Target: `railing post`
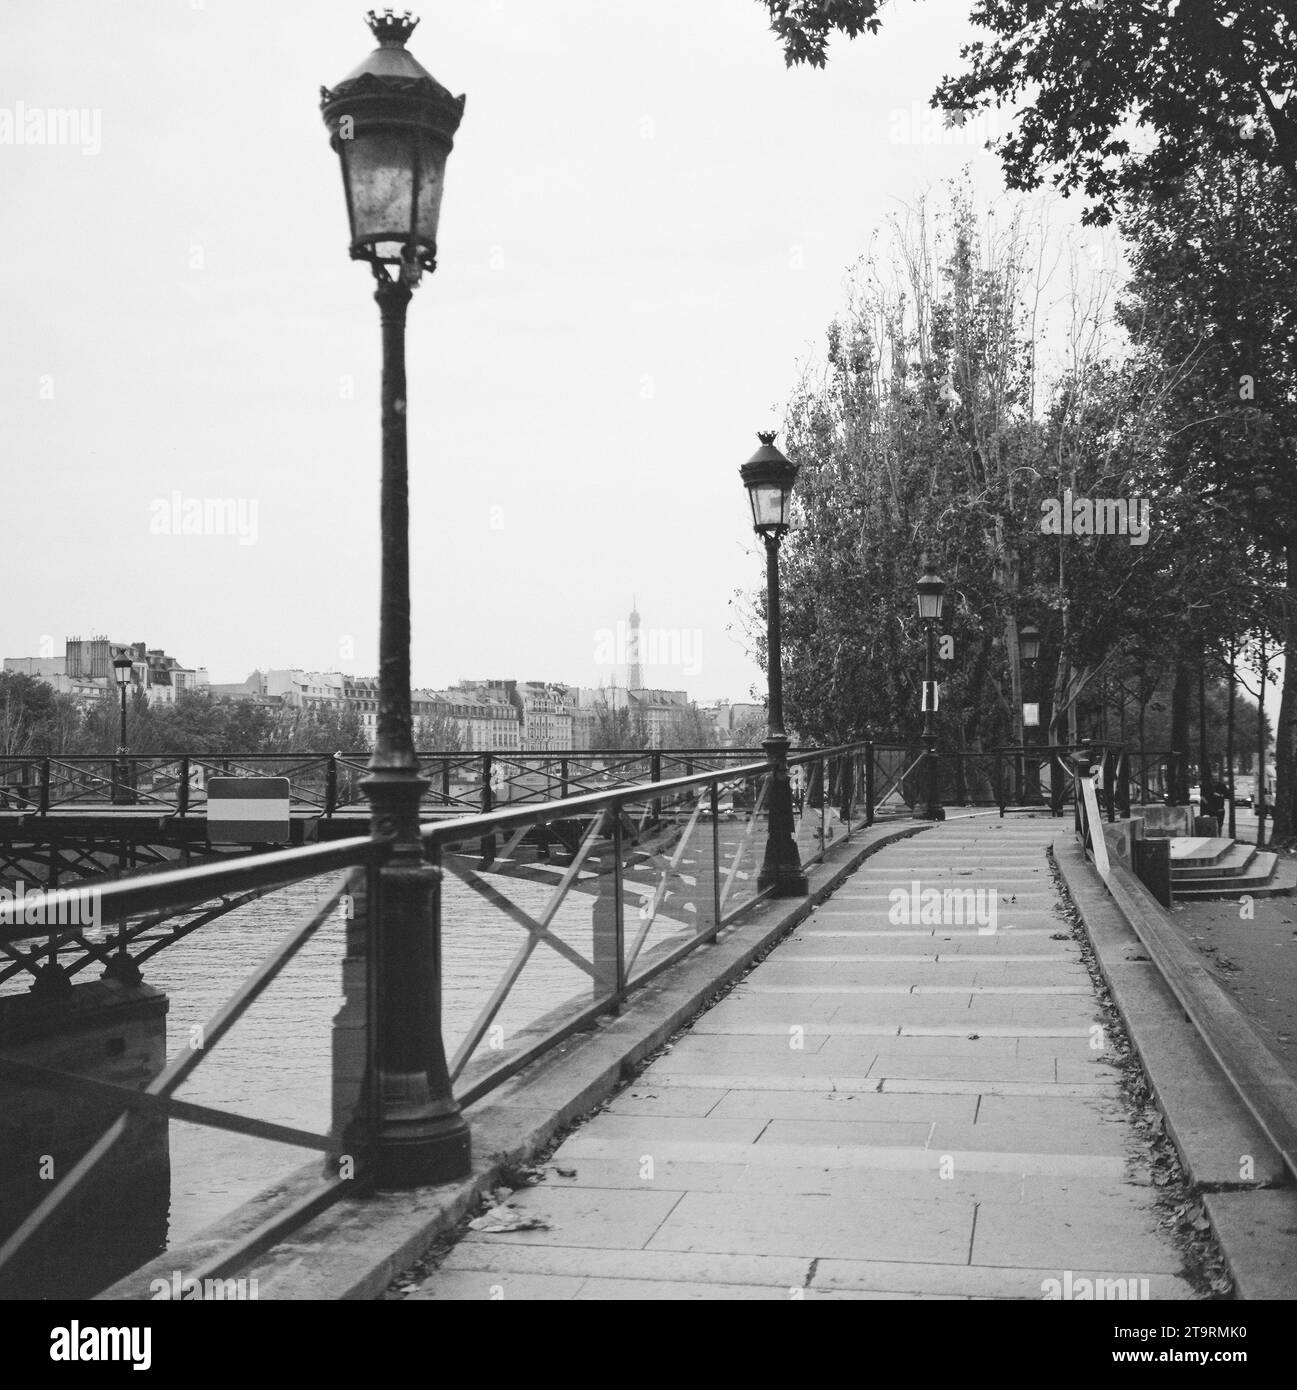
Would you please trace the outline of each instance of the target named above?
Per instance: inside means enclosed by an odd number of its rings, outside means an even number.
[[[713,888],[713,925],[708,937],[714,941],[720,929],[721,909],[720,867],[721,861],[719,829],[719,783],[713,782],[710,786],[710,807],[712,826]]]
[[[1083,779],[1089,777],[1091,769],[1090,752],[1088,748],[1083,746],[1073,755],[1074,771],[1074,822],[1077,833],[1082,835],[1084,845],[1089,845],[1088,830],[1084,805]]]
[[[566,798],[569,794],[569,760],[563,757],[560,761],[560,798]]]
[[[43,757],[41,761],[39,789],[39,813],[44,816],[50,812],[50,787],[51,761],[49,757]]]
[[[865,781],[866,825],[871,827],[874,823],[875,817],[874,799],[875,795],[875,748],[873,740],[867,740],[865,752]]]
[[[1129,756],[1126,749],[1122,747],[1117,756],[1115,775],[1116,785],[1117,809],[1122,818],[1129,818],[1131,814],[1131,797]]]
[[[450,805],[450,757],[443,757],[441,773],[441,792],[443,804]]]
[[[336,753],[332,753],[328,756],[326,768],[325,803],[325,817],[331,819],[337,806],[337,760]]]
[[[657,783],[661,781],[661,752],[655,749],[650,756],[650,782]],[[652,820],[656,822],[661,818],[662,803],[660,798],[653,798],[651,815]]]
[[[621,998],[626,990],[626,912],[623,901],[623,881],[621,877],[621,806],[610,806],[605,815],[613,816],[613,1006],[614,1012],[621,1013]]]
[[[493,762],[491,753],[484,753],[482,757],[481,809],[484,814],[489,813],[493,808],[493,792],[491,783]],[[488,832],[481,837],[480,848],[483,867],[488,867],[495,859],[495,836],[493,832]]]
[[[178,795],[177,799],[178,813],[181,817],[187,816],[189,809],[189,792],[190,760],[188,755],[184,755],[180,758]]]

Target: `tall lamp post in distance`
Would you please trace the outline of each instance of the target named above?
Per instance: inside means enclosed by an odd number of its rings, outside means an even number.
[[[768,831],[764,862],[758,878],[758,891],[772,890],[772,897],[797,896],[808,893],[807,877],[802,869],[794,835],[794,814],[787,759],[789,741],[783,725],[781,636],[778,557],[781,538],[789,530],[791,497],[799,469],[774,446],[775,432],[759,432],[760,449],[739,469],[749,495],[754,529],[765,542],[767,562],[767,625],[768,733],[762,745],[771,767],[768,797]]]
[[[943,611],[945,583],[938,574],[932,556],[924,554],[924,572],[916,584],[916,591],[919,615],[925,626],[926,644],[925,676],[922,704],[923,720],[923,737],[927,754],[927,805],[917,818],[936,821],[945,820],[945,812],[939,801],[937,775],[935,715],[938,703],[938,689],[935,674],[935,630]]]
[[[405,1187],[453,1180],[470,1170],[470,1135],[452,1091],[441,1030],[440,866],[427,860],[419,833],[419,802],[425,789],[413,743],[410,680],[410,608],[405,323],[407,305],[423,273],[435,270],[436,239],[445,167],[463,112],[464,97],[453,97],[404,48],[418,20],[387,12],[365,18],[380,46],[334,89],[321,88],[321,111],[340,161],[350,226],[350,257],[369,263],[375,278],[382,339],[381,572],[378,718],[374,750],[363,787],[371,807],[371,833],[393,847],[379,872],[377,920],[371,924],[370,945],[379,949],[375,1045],[378,1117],[373,1158],[375,1179],[381,1187]]]
[[[113,659],[114,673],[120,696],[120,716],[119,737],[113,781],[113,802],[117,804],[129,804],[132,799],[129,789],[129,768],[127,762],[127,695],[132,676],[133,662],[129,656],[119,655]]]
[[[1031,691],[1027,690],[1028,680],[1024,678],[1023,701],[1022,706],[1024,755],[1027,777],[1025,792],[1025,804],[1036,805],[1040,801],[1039,768],[1033,766],[1029,749],[1034,737],[1029,731],[1038,728],[1040,724],[1040,710],[1038,694],[1035,689],[1035,669],[1040,650],[1040,632],[1033,623],[1028,623],[1019,630],[1019,641],[1022,659],[1030,677]],[[1029,693],[1037,696],[1036,700],[1030,701],[1026,698]]]

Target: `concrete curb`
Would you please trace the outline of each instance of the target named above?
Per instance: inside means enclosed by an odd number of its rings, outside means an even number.
[[[1247,1299],[1290,1299],[1297,1296],[1297,1190],[1289,1186],[1285,1164],[1229,1080],[1147,951],[1130,918],[1132,913],[1146,915],[1157,906],[1138,882],[1123,876],[1119,893],[1113,895],[1070,837],[1055,844],[1055,859],[1095,951],[1096,959],[1145,1071],[1169,1135],[1194,1188],[1202,1198],[1240,1297]],[[1251,1180],[1241,1179],[1244,1156],[1252,1160]]]
[[[595,1108],[641,1063],[706,1007],[711,997],[743,976],[757,959],[794,929],[874,852],[931,828],[931,822],[878,823],[848,845],[842,859],[820,863],[807,871],[811,890],[806,898],[766,900],[738,925],[725,931],[716,943],[698,949],[630,999],[621,1014],[601,1020],[592,1031],[572,1038],[465,1112],[473,1131],[473,1171],[458,1182],[404,1192],[367,1193],[339,1202],[239,1271],[236,1277],[257,1279],[258,1299],[357,1300],[380,1298],[393,1278],[471,1211],[477,1199],[499,1185],[503,1169],[524,1165],[562,1130]],[[172,1249],[99,1295],[99,1299],[148,1299],[150,1280],[195,1268],[234,1236],[252,1230],[276,1210],[320,1183],[320,1164],[312,1162],[185,1246]]]

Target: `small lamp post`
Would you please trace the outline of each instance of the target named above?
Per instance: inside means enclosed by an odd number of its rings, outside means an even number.
[[[802,868],[794,836],[794,814],[787,759],[789,741],[783,725],[781,635],[778,566],[779,541],[789,528],[791,497],[799,469],[774,446],[775,432],[759,432],[760,448],[739,470],[749,495],[754,529],[764,539],[767,561],[768,733],[762,745],[771,767],[768,801],[768,831],[764,862],[758,878],[758,891],[772,890],[776,897],[804,895],[808,892],[807,878]]]
[[[915,584],[919,616],[925,625],[926,657],[922,711],[924,716],[923,735],[927,752],[928,771],[927,780],[927,805],[918,818],[937,821],[945,819],[945,812],[939,801],[937,772],[935,716],[938,704],[938,687],[935,675],[935,631],[942,614],[946,584],[938,574],[932,556],[924,555],[924,573]]]
[[[120,697],[120,716],[119,741],[116,753],[116,765],[113,776],[113,804],[129,804],[133,799],[129,787],[129,769],[127,761],[127,695],[132,681],[133,665],[131,657],[123,654],[114,658],[112,663]]]
[[[1029,731],[1038,728],[1040,723],[1038,694],[1034,689],[1036,664],[1040,650],[1040,632],[1034,624],[1028,623],[1019,630],[1019,641],[1022,659],[1030,679],[1024,677],[1022,710],[1023,726],[1024,760],[1027,774],[1025,802],[1030,805],[1036,804],[1040,799],[1038,770],[1033,768],[1029,747],[1034,737]],[[1029,693],[1038,697],[1031,701],[1026,698]]]
[[[374,273],[382,336],[381,576],[378,714],[374,750],[363,787],[371,807],[371,834],[392,843],[392,852],[380,870],[378,920],[369,940],[380,943],[376,1006],[377,1132],[374,1138],[374,1174],[379,1186],[405,1187],[453,1180],[470,1172],[470,1135],[453,1093],[446,1062],[440,1015],[440,868],[425,857],[419,831],[419,801],[428,784],[420,775],[412,733],[405,317],[411,296],[424,271],[433,272],[445,165],[463,112],[464,96],[453,97],[404,48],[419,20],[386,12],[365,17],[380,46],[334,89],[321,88],[321,111],[340,161],[350,226],[350,257],[367,262]]]

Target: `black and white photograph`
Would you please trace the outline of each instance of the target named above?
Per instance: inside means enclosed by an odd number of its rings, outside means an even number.
[[[1276,1305],[1297,1298],[1297,423],[1297,4],[1286,0],[424,0],[412,11],[334,0],[8,0],[0,9],[0,432],[5,504],[0,689],[0,1298],[33,1310],[19,1339],[34,1368],[80,1361],[165,1374],[246,1365],[245,1331],[278,1325],[327,1371],[399,1327],[469,1330],[458,1312],[329,1312],[326,1303],[941,1302],[942,1309],[867,1310],[863,1327],[916,1365],[1036,1366],[1282,1364]],[[170,1302],[259,1305],[176,1317]]]

